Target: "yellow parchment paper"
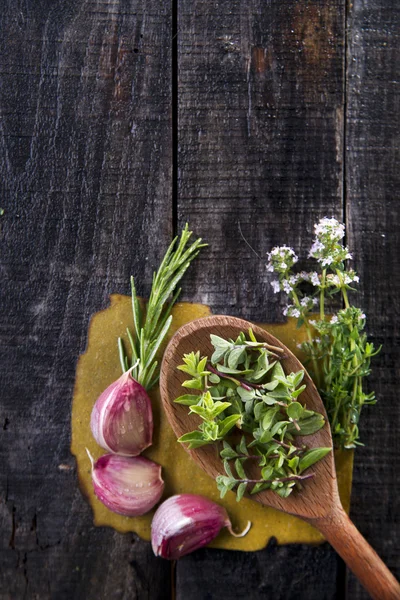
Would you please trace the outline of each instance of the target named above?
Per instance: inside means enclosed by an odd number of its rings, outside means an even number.
[[[131,300],[128,296],[112,295],[110,306],[92,317],[89,329],[87,350],[78,360],[72,410],[72,432],[71,451],[76,456],[78,475],[81,489],[88,499],[93,509],[95,526],[111,526],[121,532],[135,532],[144,540],[150,540],[150,526],[154,511],[141,517],[130,518],[117,515],[106,508],[94,495],[91,477],[90,462],[85,449],[87,448],[96,459],[106,452],[95,443],[90,430],[90,415],[96,399],[106,387],[122,374],[117,349],[117,337],[123,337],[127,327],[133,328]],[[221,500],[214,480],[207,476],[190,458],[183,448],[178,443],[162,409],[158,389],[150,393],[152,401],[154,418],[154,428],[153,445],[142,454],[163,466],[162,473],[165,484],[164,499],[174,494],[183,493],[202,494],[225,507],[236,530],[242,530],[249,519],[253,523],[250,531],[244,538],[233,538],[224,529],[209,546],[220,548],[252,551],[263,549],[271,537],[275,537],[280,544],[295,543],[320,543],[324,539],[318,531],[300,519],[263,506],[252,500],[244,499],[237,504],[234,492],[230,492]],[[345,510],[349,511],[353,461],[353,452],[348,451],[335,454],[340,496]],[[180,326],[192,320],[210,315],[210,310],[206,305],[179,303],[173,308],[173,322],[169,335],[169,339]],[[302,340],[294,322],[290,320],[285,324],[275,324],[261,325],[285,344],[301,359],[297,345]]]

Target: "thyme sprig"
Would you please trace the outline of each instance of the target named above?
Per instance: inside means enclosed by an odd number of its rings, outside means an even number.
[[[123,372],[131,369],[132,377],[146,389],[152,388],[159,380],[158,363],[156,355],[170,327],[172,321],[171,310],[181,291],[177,286],[187,269],[202,247],[208,246],[199,238],[188,246],[192,232],[188,230],[188,224],[186,224],[178,242],[178,235],[171,243],[157,271],[153,275],[151,291],[145,313],[141,307],[137,295],[134,277],[130,279],[131,286],[132,306],[134,325],[134,334],[127,327],[127,334],[131,356],[130,361],[121,338],[117,339],[121,366]]]
[[[365,314],[358,308],[350,304],[348,293],[359,280],[354,270],[346,267],[346,262],[353,257],[342,242],[345,231],[344,225],[333,219],[323,218],[315,226],[315,238],[309,253],[309,258],[316,259],[317,271],[295,273],[293,267],[299,260],[293,249],[286,246],[276,247],[271,250],[269,257],[268,270],[278,275],[278,279],[271,282],[276,293],[282,291],[288,294],[290,301],[283,314],[297,318],[299,327],[304,326],[307,332],[307,341],[300,345],[310,360],[311,374],[326,406],[331,426],[334,442],[337,447],[352,448],[360,444],[359,423],[362,406],[376,403],[374,392],[366,393],[364,389],[364,380],[370,373],[370,360],[381,350],[368,341],[364,330],[366,319]],[[341,294],[343,307],[333,316],[326,315],[326,301],[336,294]],[[313,311],[319,306],[319,314],[314,316]]]
[[[182,364],[177,368],[190,377],[182,383],[182,387],[198,392],[181,396],[174,401],[187,406],[190,412],[199,416],[202,421],[197,430],[185,434],[177,441],[188,444],[189,449],[195,449],[210,443],[223,443],[219,454],[223,460],[225,475],[219,475],[216,481],[222,497],[230,490],[236,489],[237,501],[241,499],[247,490],[252,494],[270,488],[283,497],[287,497],[295,487],[300,488],[302,481],[311,477],[313,473],[302,473],[328,453],[331,448],[314,448],[310,450],[303,444],[297,444],[296,438],[314,433],[323,427],[325,422],[323,416],[306,408],[298,400],[305,387],[303,383],[304,371],[286,375],[278,359],[282,353],[281,349],[257,341],[251,328],[247,339],[243,332],[234,340],[227,340],[215,335],[210,335],[214,351],[211,357],[201,357],[199,351],[184,355]],[[246,474],[247,464],[255,464],[260,472],[257,478]],[[239,445],[233,446],[234,430],[243,432]],[[234,472],[228,463],[234,459]]]

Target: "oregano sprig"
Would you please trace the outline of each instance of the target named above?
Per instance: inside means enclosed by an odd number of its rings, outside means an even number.
[[[310,450],[303,444],[298,445],[295,438],[315,433],[325,424],[323,416],[308,409],[299,402],[299,397],[306,387],[303,383],[304,371],[286,375],[279,360],[282,350],[257,341],[252,330],[248,331],[248,340],[244,332],[240,333],[236,340],[227,340],[215,335],[210,336],[214,351],[211,357],[201,357],[199,351],[186,354],[179,369],[190,377],[181,385],[201,393],[181,395],[175,402],[188,406],[190,412],[197,414],[202,421],[197,429],[180,437],[178,441],[187,444],[191,450],[210,443],[222,443],[220,455],[224,462],[225,475],[217,476],[217,485],[222,497],[230,490],[236,489],[237,501],[241,499],[246,491],[253,493],[270,488],[283,497],[287,497],[295,487],[300,488],[303,480],[310,478],[313,473],[302,473],[328,453],[331,448],[315,448]],[[235,447],[228,441],[232,436],[233,429],[246,434]],[[245,471],[249,463],[258,467],[260,476],[256,479]],[[234,459],[234,466],[229,465]]]

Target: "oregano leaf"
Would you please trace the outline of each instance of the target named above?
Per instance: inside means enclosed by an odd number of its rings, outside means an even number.
[[[322,447],[318,448],[314,448],[306,452],[301,458],[299,462],[299,471],[302,472],[326,456],[331,451],[331,447]]]

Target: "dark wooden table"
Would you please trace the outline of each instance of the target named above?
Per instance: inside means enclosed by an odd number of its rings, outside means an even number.
[[[368,314],[368,330],[376,344],[384,343],[371,380],[380,404],[363,412],[362,436],[366,446],[356,452],[351,518],[393,571],[399,575],[399,500],[398,477],[400,414],[398,388],[400,381],[400,247],[399,64],[400,7],[396,0],[170,0],[32,0],[0,2],[0,102],[1,270],[1,504],[0,599],[137,599],[222,600],[239,598],[284,600],[363,599],[367,596],[327,544],[318,547],[269,545],[264,551],[248,554],[204,549],[178,562],[174,571],[168,562],[153,557],[150,545],[131,535],[93,526],[91,510],[78,489],[74,460],[69,453],[71,400],[77,357],[85,348],[89,316],[107,305],[110,292],[128,293],[129,275],[135,274],[141,295],[148,295],[152,274],[173,234],[186,222],[210,244],[184,280],[184,299],[208,303],[214,312],[238,315],[256,321],[281,321],[281,300],[273,295],[265,265],[267,251],[281,242],[303,249],[311,243],[313,223],[323,216],[335,216],[347,224],[347,237],[361,281],[356,301]],[[241,236],[238,227],[263,259],[258,260]]]

